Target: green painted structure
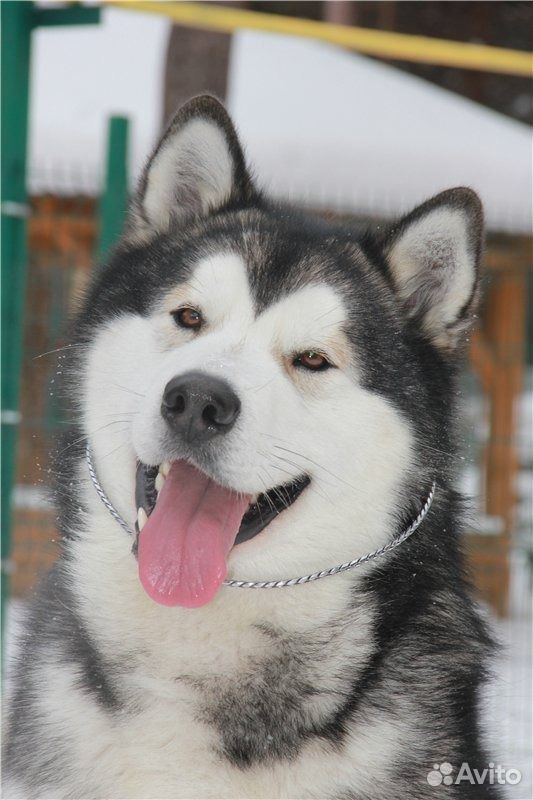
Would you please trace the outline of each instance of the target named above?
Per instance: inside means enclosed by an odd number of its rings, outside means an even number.
[[[109,121],[105,181],[99,209],[100,227],[97,254],[99,258],[103,258],[120,234],[124,223],[128,198],[128,153],[129,119],[119,116],[112,116]]]
[[[3,0],[0,4],[2,33],[2,139],[1,230],[2,236],[1,259],[2,263],[1,376],[1,421],[2,427],[1,478],[2,617],[9,591],[11,507],[12,492],[15,475],[17,440],[19,421],[20,380],[23,352],[24,312],[26,292],[27,250],[27,222],[30,212],[28,203],[26,174],[32,33],[37,27],[62,25],[99,24],[101,17],[100,8],[80,6],[57,8],[38,7],[31,1]],[[110,119],[105,183],[100,204],[100,233],[97,256],[103,256],[119,235],[125,216],[128,191],[127,153],[128,149],[128,120],[122,116]]]
[[[26,158],[29,102],[29,80],[31,37],[33,26],[33,7],[31,3],[5,2],[0,5],[2,33],[2,121],[1,244],[2,275],[1,288],[2,327],[1,346],[1,426],[2,430],[1,479],[2,611],[8,590],[11,507],[10,501],[14,475],[17,434],[19,419],[20,368],[22,353],[24,302],[26,279],[26,220],[28,213],[26,190]]]

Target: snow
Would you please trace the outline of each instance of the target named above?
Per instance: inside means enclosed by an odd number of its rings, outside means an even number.
[[[279,195],[288,189],[293,197],[313,205],[369,214],[398,214],[442,189],[457,185],[468,185],[480,192],[491,228],[531,232],[531,135],[528,127],[429,83],[381,63],[318,42],[244,31],[234,41],[230,77],[229,105],[259,175],[266,178],[270,189]]]
[[[362,214],[396,215],[444,188],[467,184],[476,189],[483,199],[490,228],[518,232],[531,232],[531,135],[528,127],[387,65],[317,41],[241,30],[233,39],[229,77],[228,106],[234,116],[256,173],[274,195],[288,195],[298,203]],[[33,56],[30,155],[31,188],[69,192],[99,190],[105,147],[106,119],[113,113],[127,114],[132,121],[131,173],[136,178],[161,126],[163,68],[170,23],[162,17],[113,8],[103,10],[101,26],[50,28],[36,30]]]
[[[86,191],[90,193],[99,191],[105,156],[107,120],[110,115],[127,115],[132,120],[130,164],[133,174],[137,175],[158,134],[161,121],[163,73],[169,24],[166,19],[155,15],[134,13],[112,9],[103,9],[101,25],[53,27],[37,29],[34,35],[32,56],[29,157],[31,188],[35,192],[41,189],[62,192]]]
[[[530,800],[533,796],[532,761],[533,756],[532,747],[533,738],[532,719],[532,680],[533,676],[532,647],[532,632],[530,571],[524,554],[514,553],[511,562],[511,581],[512,605],[510,618],[493,621],[493,629],[501,650],[493,665],[493,679],[487,687],[483,699],[485,728],[488,732],[489,751],[494,763],[520,770],[522,778],[519,784],[506,787],[506,800]]]

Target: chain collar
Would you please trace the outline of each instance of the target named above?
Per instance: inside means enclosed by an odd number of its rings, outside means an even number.
[[[436,484],[433,480],[430,490],[418,515],[404,531],[384,546],[352,560],[321,571],[290,579],[266,581],[254,581],[224,580],[223,585],[234,588],[269,589],[300,585],[354,569],[396,548],[409,538],[418,528],[427,515],[433,502],[436,488]],[[135,536],[135,532],[122,517],[113,505],[105,493],[100,483],[95,469],[89,444],[86,445],[86,460],[90,476],[95,489],[102,502],[116,522],[131,536]]]

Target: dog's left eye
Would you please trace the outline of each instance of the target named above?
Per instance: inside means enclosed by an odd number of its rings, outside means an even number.
[[[201,313],[196,309],[192,307],[183,307],[178,309],[171,314],[175,322],[179,327],[188,329],[197,330],[202,326],[203,320]]]
[[[293,359],[293,365],[297,367],[301,367],[311,371],[322,371],[332,367],[333,366],[324,355],[315,351],[306,351],[299,354]]]

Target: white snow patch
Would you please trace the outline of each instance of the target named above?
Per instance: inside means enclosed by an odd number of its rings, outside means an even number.
[[[164,17],[108,8],[103,10],[100,25],[50,27],[37,29],[33,35],[31,83],[29,162],[30,191],[44,190],[69,193],[84,191],[91,194],[99,191],[104,168],[108,117],[112,115],[126,115],[132,120],[131,133],[130,164],[134,175],[138,172],[157,138],[162,121],[163,72],[170,22]]]
[[[232,51],[228,103],[258,174],[275,194],[284,195],[288,190],[293,198],[317,206],[373,215],[397,215],[442,189],[465,184],[478,191],[484,203],[490,228],[531,232],[531,131],[527,126],[392,67],[316,41],[244,31],[235,37]]]
[[[241,30],[233,38],[229,76],[228,104],[258,177],[275,195],[288,196],[298,203],[360,214],[396,216],[440,190],[456,185],[469,185],[481,194],[490,228],[522,232],[531,232],[531,131],[525,125],[387,65],[317,41]],[[33,190],[99,191],[105,151],[106,121],[110,114],[127,114],[132,120],[131,172],[134,180],[155,142],[161,125],[164,61],[170,25],[166,18],[114,8],[102,10],[102,25],[39,29],[33,37],[30,172]]]

